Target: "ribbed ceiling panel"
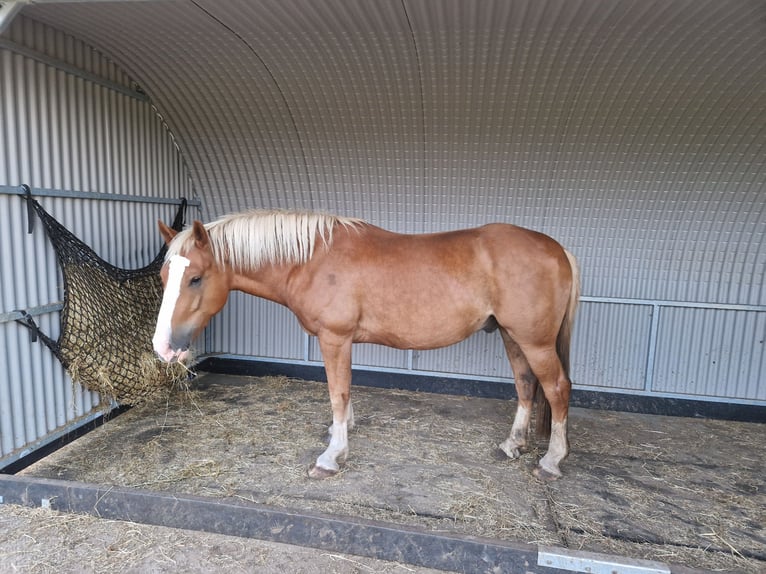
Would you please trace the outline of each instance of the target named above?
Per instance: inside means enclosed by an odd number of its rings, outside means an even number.
[[[153,2],[48,4],[24,7],[23,14],[69,31],[109,54],[143,86],[178,138],[209,216],[250,206],[312,207],[361,216],[396,230],[417,231],[451,228],[494,220],[513,221],[552,233],[579,254],[588,295],[764,304],[766,100],[766,3],[746,0],[380,0],[376,2],[287,0],[198,0]]]
[[[273,0],[256,3],[241,1],[226,6],[210,3],[210,12],[223,20],[268,64],[273,80],[279,87],[300,134],[306,171],[310,174],[312,207],[393,221],[419,210],[412,202],[420,194],[412,192],[422,165],[423,133],[417,61],[404,12],[399,2],[287,2]],[[403,205],[389,202],[391,196],[402,198]]]

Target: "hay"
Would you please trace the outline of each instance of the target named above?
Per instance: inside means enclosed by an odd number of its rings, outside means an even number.
[[[135,405],[156,400],[175,392],[188,391],[190,381],[195,375],[194,371],[187,365],[179,362],[165,363],[157,358],[153,352],[142,352],[130,365],[125,367],[125,371],[132,373],[132,378],[126,382],[125,378],[115,374],[115,369],[99,360],[95,361],[86,353],[76,354],[67,367],[67,371],[74,384],[79,384],[100,394],[103,402],[115,401],[125,405]]]

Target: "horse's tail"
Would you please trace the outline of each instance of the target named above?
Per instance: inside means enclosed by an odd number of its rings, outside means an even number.
[[[557,337],[556,346],[557,354],[563,368],[565,376],[569,379],[570,357],[570,345],[573,326],[580,295],[580,270],[574,255],[565,249],[564,251],[571,267],[572,279],[569,301]],[[542,385],[538,384],[536,395],[537,402],[536,425],[536,434],[538,438],[545,439],[550,438],[551,430],[551,406],[545,397]]]
[[[573,254],[566,250],[564,250],[570,265],[572,273],[572,285],[570,291],[570,296],[568,306],[561,325],[557,338],[557,352],[566,376],[568,379],[570,366],[569,359],[571,337],[576,311],[579,303],[580,293],[580,272],[578,264]]]

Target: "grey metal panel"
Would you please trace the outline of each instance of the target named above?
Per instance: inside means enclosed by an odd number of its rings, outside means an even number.
[[[354,366],[378,367],[398,369],[407,369],[409,362],[409,352],[373,344],[355,344],[351,353]],[[309,343],[309,360],[318,362],[322,361],[322,356],[317,339],[311,336]]]
[[[291,312],[281,305],[238,292],[232,292],[226,305],[220,314],[211,321],[205,351],[215,354],[220,353],[261,356],[274,358],[304,360],[306,348],[303,332],[296,318]]]
[[[574,384],[578,388],[634,390],[639,391],[644,390],[648,357],[653,308],[647,305],[629,305],[614,303],[581,302],[573,336],[571,363],[571,372]]]
[[[8,40],[35,52],[66,63],[74,69],[120,85],[126,88],[130,88],[133,82],[126,72],[113,61],[107,58],[78,39],[56,28],[23,16],[16,18],[11,28],[2,37]]]
[[[327,210],[357,215],[397,229],[417,229],[422,227],[422,176],[424,168],[424,138],[418,61],[402,4],[389,1],[361,4],[334,1],[322,3],[303,1],[287,3],[272,0],[255,11],[252,3],[236,2],[246,18],[239,22],[255,22],[262,15],[266,18],[256,27],[235,25],[237,32],[244,36],[268,62],[292,109],[302,132],[312,189],[316,194],[317,206]],[[285,49],[282,38],[290,38],[290,49]]]
[[[380,367],[398,369],[407,369],[410,361],[410,352],[406,350],[393,349],[379,345],[371,344],[355,344],[353,351],[353,362],[354,366]]]
[[[652,308],[648,305],[628,305],[608,303],[583,302],[580,307],[578,319],[575,325],[571,361],[571,369],[576,387],[591,389],[605,388],[627,390],[644,390]],[[412,368],[422,371],[457,373],[482,377],[506,378],[510,381],[513,377],[499,334],[478,333],[462,343],[433,351],[417,352]]]
[[[413,360],[413,368],[422,371],[457,373],[467,375],[476,375],[512,379],[512,372],[499,333],[489,333],[479,332],[461,343],[441,349],[415,352]]]
[[[59,428],[75,421],[96,409],[100,401],[98,396],[72,384],[52,354],[40,344],[32,342],[28,331],[13,322],[0,323],[0,363],[4,364],[0,372],[0,399],[2,406],[0,421],[0,459],[44,437]],[[18,197],[0,196],[0,210],[3,214],[2,261],[2,275],[4,279],[0,285],[0,304],[3,310],[22,309],[60,298],[59,284],[60,280],[52,252],[38,226],[38,234],[26,235],[26,214]],[[41,328],[53,337],[58,337],[58,314],[45,314],[35,318]]]
[[[190,180],[171,135],[148,101],[116,87],[130,82],[114,63],[80,41],[20,15],[8,31],[12,40],[25,48],[24,54],[0,47],[0,184],[5,189],[25,182],[35,189],[60,189],[81,192],[110,192],[128,196],[175,197],[190,196]],[[0,466],[110,408],[102,405],[99,396],[73,384],[51,352],[38,342],[32,342],[28,331],[9,319],[0,324]],[[48,211],[113,265],[132,268],[143,266],[155,256],[161,244],[156,228],[156,218],[171,220],[177,208],[171,204],[123,202],[45,196],[39,199]],[[54,253],[39,222],[33,235],[27,234],[27,212],[21,198],[4,193],[0,195],[0,314],[10,316],[12,311],[47,305],[62,300],[62,280]],[[55,338],[59,335],[59,313],[49,312],[35,317],[44,332]],[[105,82],[93,82],[91,76],[105,78]]]
[[[206,337],[205,352],[213,355],[222,353],[240,356],[266,357],[280,359],[321,362],[322,357],[316,338],[307,336],[292,312],[280,305],[238,292],[233,292],[221,313],[213,319]],[[375,345],[355,345],[353,351],[354,365],[388,367],[405,369],[408,365],[408,352]]]
[[[653,380],[653,391],[705,397],[716,396],[764,401],[766,397],[766,312],[737,311],[708,309],[667,308],[662,310],[659,326],[659,335],[661,343],[658,347]]]
[[[92,32],[94,38],[107,31],[103,40],[116,39],[109,54],[120,61],[133,77],[141,77],[141,83],[150,94],[173,93],[178,96],[164,105],[160,111],[172,125],[174,132],[184,135],[178,141],[189,161],[198,188],[206,190],[217,212],[261,205],[280,205],[284,207],[310,204],[312,198],[299,138],[282,93],[262,61],[240,39],[225,31],[220,24],[197,8],[178,12],[178,4],[163,2],[133,6],[117,3],[110,9],[94,3],[87,14],[94,18]],[[172,49],[165,43],[169,39],[163,23],[172,22],[185,32],[171,40]],[[203,61],[216,60],[215,67],[202,66],[187,69],[182,62],[188,57]],[[158,54],[165,54],[171,67],[154,66],[150,63]],[[54,24],[60,26],[69,21],[74,12],[66,12]],[[125,24],[140,21],[139,30],[132,30]],[[139,63],[134,56],[140,53],[150,59]],[[230,117],[228,121],[220,122],[220,113]],[[235,198],[229,194],[234,187],[239,191]],[[244,97],[224,97],[223,93],[230,95],[238,93]]]

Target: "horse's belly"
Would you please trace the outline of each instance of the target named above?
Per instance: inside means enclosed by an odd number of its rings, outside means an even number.
[[[360,342],[376,343],[395,348],[423,350],[444,347],[460,342],[472,334],[482,329],[487,322],[489,314],[477,311],[458,313],[450,313],[440,309],[434,308],[432,313],[415,312],[411,314],[391,314],[378,318],[369,317],[361,320],[355,341]]]

